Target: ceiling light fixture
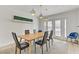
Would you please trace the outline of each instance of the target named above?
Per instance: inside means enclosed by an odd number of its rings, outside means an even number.
[[[42,13],[42,6],[44,5],[40,5],[40,9],[39,10],[40,12],[38,18],[40,19],[44,19],[44,17]],[[34,8],[31,10],[32,17],[33,16],[37,15],[36,14],[36,12]],[[49,9],[46,8],[45,10],[47,11]],[[46,19],[46,18],[45,17],[45,19]]]
[[[40,12],[39,19],[43,19],[42,9],[42,5],[40,5]]]
[[[31,13],[33,17],[34,15],[35,17],[36,13],[34,9],[32,9]]]

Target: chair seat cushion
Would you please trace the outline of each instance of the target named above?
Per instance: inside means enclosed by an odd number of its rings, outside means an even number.
[[[35,42],[35,44],[43,46],[42,45],[44,44],[43,40],[37,40],[39,41]]]
[[[20,43],[21,47],[21,50],[26,48],[29,47],[29,43],[25,42],[21,42],[23,43]]]

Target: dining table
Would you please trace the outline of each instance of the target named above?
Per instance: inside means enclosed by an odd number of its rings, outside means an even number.
[[[43,37],[44,33],[42,32],[37,32],[35,33],[26,34],[25,36],[25,34],[17,36],[20,38],[21,41],[23,39],[29,43],[29,54],[32,53],[32,41],[34,41],[42,37]]]

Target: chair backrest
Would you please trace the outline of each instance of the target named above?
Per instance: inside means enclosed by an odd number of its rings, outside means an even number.
[[[16,33],[12,32],[12,35],[17,47],[20,48],[21,48],[19,41],[18,41]]]
[[[50,31],[49,39],[52,39],[53,34],[53,30]]]
[[[31,32],[29,30],[25,30],[25,34],[29,34]]]
[[[77,32],[72,32],[68,35],[71,36],[76,39],[78,36],[79,36]]]
[[[42,30],[38,30],[38,32],[42,32]]]
[[[46,42],[47,40],[48,35],[48,31],[47,30],[44,34],[43,38],[43,42]]]
[[[36,30],[34,28],[33,33],[36,33]]]

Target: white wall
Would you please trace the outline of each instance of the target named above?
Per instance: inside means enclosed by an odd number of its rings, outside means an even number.
[[[57,19],[61,20],[62,24],[61,22],[62,25],[61,26],[62,33],[61,31],[63,37],[64,36],[64,32],[65,28],[64,30],[64,24],[63,20],[65,20],[66,18],[67,24],[66,26],[68,27],[66,28],[67,36],[70,32],[74,32],[74,31],[79,33],[79,27],[76,26],[79,26],[79,9],[75,9],[70,11],[69,11],[57,14],[49,16],[49,18],[48,16],[49,20],[57,20]]]
[[[66,25],[67,23],[66,27],[66,31],[67,35],[66,33],[67,36],[70,32],[78,32],[79,34],[79,27],[76,26],[79,26],[79,9],[73,9],[75,10],[66,11],[68,12],[63,12],[61,13],[48,16],[48,21],[51,20],[52,20],[53,24],[52,30],[53,28],[55,34],[55,20],[61,20],[61,33],[62,37],[66,36],[64,34],[65,32],[64,25],[64,20],[66,19],[67,22]],[[45,28],[43,26],[43,24],[39,23],[42,25],[38,25],[42,28],[41,29]],[[43,22],[42,21],[42,23],[43,23]]]
[[[34,29],[38,30],[38,20],[32,16],[31,15],[30,13],[20,11],[14,10],[8,9],[10,8],[4,8],[0,6],[0,47],[4,46],[12,42],[14,42],[13,38],[12,37],[11,32],[16,32],[19,36],[19,34],[23,34],[25,29],[29,29],[32,33],[33,28]],[[13,19],[14,14],[15,15],[22,16],[24,17],[33,19],[33,23],[29,23],[25,22],[26,23],[22,22],[16,22],[12,21]]]

